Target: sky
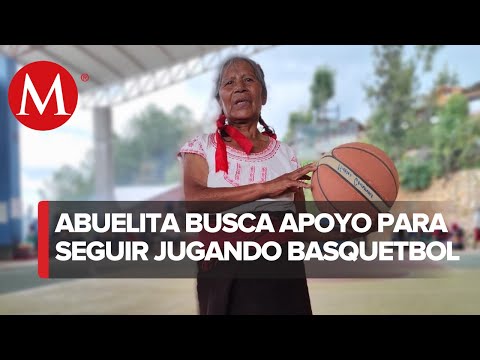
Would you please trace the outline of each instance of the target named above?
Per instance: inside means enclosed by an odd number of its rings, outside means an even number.
[[[315,69],[319,66],[327,66],[335,72],[335,95],[328,106],[339,106],[341,118],[354,117],[363,123],[371,111],[365,99],[364,85],[372,82],[373,66],[372,45],[276,45],[252,56],[263,68],[267,85],[268,97],[267,103],[262,110],[262,116],[269,125],[273,127],[280,138],[286,133],[289,113],[308,108],[310,97],[309,89]],[[93,149],[93,119],[91,110],[78,108],[70,120],[59,128],[45,132],[32,130],[20,124],[21,190],[24,209],[34,206],[41,200],[38,191],[52,175],[55,170],[65,164],[78,167],[85,158],[87,151]],[[185,105],[193,112],[193,121],[202,122],[210,121],[217,108],[212,96],[215,72],[210,71],[206,73],[135,100],[129,101],[112,109],[113,121],[113,130],[120,135],[128,132],[129,120],[143,111],[151,103],[167,112],[179,105]],[[480,81],[480,45],[449,45],[442,48],[435,58],[433,72],[421,78],[421,89],[425,90],[431,87],[435,74],[448,63],[448,68],[458,74],[460,85],[467,86]]]

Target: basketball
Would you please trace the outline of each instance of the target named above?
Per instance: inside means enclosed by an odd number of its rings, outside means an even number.
[[[351,142],[336,147],[331,151],[323,155],[318,163],[317,170],[312,174],[311,185],[312,195],[318,209],[323,212],[338,213],[367,213],[372,219],[376,218],[379,212],[389,212],[397,197],[399,188],[399,177],[398,172],[393,162],[384,151],[373,145],[359,142]]]

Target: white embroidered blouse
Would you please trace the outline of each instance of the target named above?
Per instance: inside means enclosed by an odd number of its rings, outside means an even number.
[[[207,184],[208,187],[232,187],[257,183],[262,183],[274,179],[299,167],[297,157],[294,151],[289,145],[271,138],[267,147],[260,152],[248,155],[244,152],[229,146],[228,142],[226,143],[228,163],[228,173],[221,171],[215,173],[215,160],[216,142],[215,133],[196,136],[182,146],[178,154],[182,160],[185,153],[191,153],[199,155],[206,159],[209,169]],[[293,201],[294,195],[295,194],[291,193],[275,198],[266,198],[260,200]]]

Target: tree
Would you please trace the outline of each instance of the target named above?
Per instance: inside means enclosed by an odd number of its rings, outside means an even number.
[[[315,71],[312,84],[310,88],[311,96],[311,107],[315,113],[315,120],[319,120],[322,115],[324,109],[329,100],[333,97],[335,92],[334,85],[334,72],[329,68],[325,66],[321,66]]]
[[[440,107],[438,102],[439,90],[445,86],[451,87],[459,84],[458,75],[452,71],[450,71],[447,64],[445,64],[442,70],[437,75],[433,83],[433,86],[430,91],[421,100],[418,106],[422,109],[421,113],[417,114],[417,123],[415,127],[415,131],[409,134],[410,141],[409,145],[415,142],[419,136],[424,138],[427,134],[431,134],[432,120],[436,118]],[[429,145],[432,145],[432,141],[428,141]],[[433,140],[431,136],[429,140]]]
[[[480,168],[480,115],[475,115],[470,117],[465,125],[464,133],[468,135],[464,141],[463,151],[460,157],[459,161],[462,168]]]
[[[442,70],[438,73],[436,78],[434,82],[434,89],[436,89],[441,86],[455,86],[459,85],[459,83],[458,74],[454,72],[449,69],[447,64],[445,64]]]
[[[373,109],[373,115],[367,120],[367,136],[369,141],[385,150],[394,161],[399,160],[409,143],[407,135],[413,133],[411,129],[419,127],[420,118],[416,113],[418,82],[417,73],[419,64],[424,63],[423,70],[429,70],[435,54],[441,46],[431,45],[417,45],[416,57],[406,58],[404,54],[405,47],[401,45],[381,45],[373,48],[374,59],[374,79],[373,83],[365,87],[367,98]]]
[[[476,141],[480,134],[475,133],[475,123],[473,119],[469,119],[468,112],[469,114],[468,102],[465,96],[461,94],[456,94],[451,96],[445,106],[440,110],[438,123],[434,126],[434,155],[436,174],[438,176],[448,174],[468,165],[464,162],[472,154],[472,147],[476,147]]]
[[[170,182],[179,172],[175,172],[176,160],[176,153],[181,145],[196,129],[191,111],[183,106],[177,106],[169,114],[152,105],[148,107],[139,115],[130,120],[130,126],[124,137],[114,133],[113,142],[113,153],[115,180],[116,185],[164,183],[167,175]],[[43,198],[54,200],[84,200],[92,197],[94,193],[94,158],[91,150],[79,169],[69,165],[59,168],[40,192]]]
[[[290,142],[294,140],[298,125],[299,126],[306,125],[312,123],[313,116],[311,111],[296,111],[298,112],[293,112],[289,114],[288,129],[287,133],[284,139],[285,142]]]
[[[444,45],[416,45],[415,47],[416,51],[417,59],[422,62],[423,62],[423,70],[426,72],[430,72],[432,69],[433,61],[436,54],[440,49],[444,47]]]
[[[326,105],[330,99],[334,96],[335,89],[334,82],[334,71],[325,66],[321,66],[315,71],[310,89],[311,99],[309,108],[303,110],[290,113],[289,117],[287,134],[285,136],[283,140],[287,142],[293,141],[298,127],[310,124],[315,120],[319,120],[322,115]]]
[[[192,113],[185,106],[178,106],[169,114],[151,105],[138,116],[132,119],[127,137],[116,137],[114,150],[115,170],[118,184],[143,183],[163,183],[167,169],[176,162],[176,153],[180,145],[192,131]]]
[[[54,172],[52,178],[46,182],[43,188],[39,190],[40,197],[47,200],[58,201],[77,201],[90,199],[94,192],[94,186],[92,153],[91,151],[87,154],[87,158],[82,163],[79,169],[73,167],[69,165],[64,165]]]

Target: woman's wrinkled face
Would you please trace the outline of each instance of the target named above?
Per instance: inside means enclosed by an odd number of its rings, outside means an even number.
[[[236,61],[226,68],[221,79],[219,92],[220,100],[220,104],[227,119],[234,121],[243,120],[258,120],[259,115],[262,107],[266,102],[266,96],[263,96],[261,82],[256,76],[253,68],[247,61]]]

